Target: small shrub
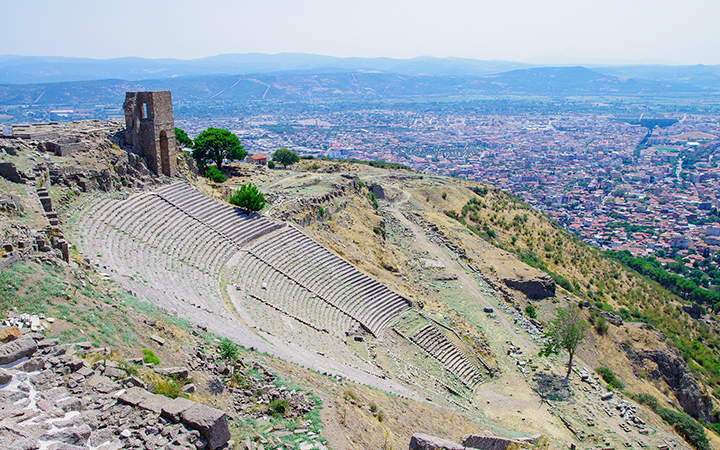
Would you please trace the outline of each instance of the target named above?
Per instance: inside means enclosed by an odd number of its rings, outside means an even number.
[[[345,390],[343,394],[343,395],[346,400],[350,400],[357,401],[358,399],[357,395],[351,390]]]
[[[205,170],[205,177],[217,183],[222,183],[226,181],[226,177],[216,166],[212,166]]]
[[[616,376],[612,370],[606,367],[600,367],[595,370],[603,379],[608,385],[611,389],[616,390],[620,390],[624,389],[624,385]]]
[[[233,361],[237,359],[238,351],[238,346],[227,338],[224,338],[221,342],[219,346],[219,352],[222,358],[229,361]]]
[[[251,183],[246,184],[242,184],[239,189],[232,194],[229,199],[229,203],[244,209],[252,211],[260,211],[265,205],[264,195],[259,190],[256,186]]]
[[[159,359],[153,351],[149,349],[142,349],[143,357],[143,361],[148,364],[160,365],[160,361]]]
[[[369,409],[372,414],[376,414],[378,412],[378,408],[376,404],[374,403],[370,403],[369,405]]]
[[[374,193],[370,192],[369,194],[369,198],[374,208],[378,210],[379,206],[378,202]]]
[[[528,305],[525,309],[526,314],[531,318],[534,319],[538,318],[537,317],[536,311],[534,306],[532,305]]]
[[[445,200],[447,197],[447,193],[445,192],[442,193],[442,198]]]
[[[272,161],[272,160],[267,162],[267,167],[270,169],[275,169],[276,165],[275,162]]]
[[[310,165],[309,165],[307,169],[307,170],[312,171],[314,171],[320,169],[321,167],[318,163],[314,163]]]
[[[383,422],[385,417],[384,413],[383,411],[379,411],[377,414],[377,418],[379,422]]]
[[[382,233],[382,231],[377,227],[373,227],[373,232],[378,235],[381,235]]]
[[[269,408],[273,411],[273,415],[280,416],[284,416],[287,410],[289,409],[288,400],[284,398],[278,398],[273,400],[269,404]]]
[[[172,378],[166,378],[154,384],[156,388],[155,392],[156,394],[163,395],[170,398],[176,398],[181,396],[181,390],[185,383],[184,381],[180,381]]]
[[[604,316],[601,315],[600,314],[595,322],[595,328],[598,333],[598,334],[603,335],[608,331],[609,327],[609,325],[607,321]]]

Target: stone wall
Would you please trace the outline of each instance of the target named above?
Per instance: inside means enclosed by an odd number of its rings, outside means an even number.
[[[0,162],[0,176],[8,180],[16,183],[20,183],[24,184],[25,180],[18,171],[14,163],[10,162]]]
[[[146,159],[148,168],[157,174],[175,175],[177,171],[177,146],[175,138],[175,129],[171,95],[170,91],[156,91],[154,92],[127,92],[124,108],[126,123],[126,131],[125,140],[127,144],[132,146],[134,153]]]

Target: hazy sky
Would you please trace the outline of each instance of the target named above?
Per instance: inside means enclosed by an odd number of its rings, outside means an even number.
[[[154,58],[165,57],[188,59],[227,53],[265,53],[298,52],[341,56],[412,58],[425,55],[536,62],[546,62],[550,59],[583,62],[661,62],[691,64],[720,64],[720,1],[712,0],[326,0],[171,0],[0,0],[0,13],[4,19],[0,36],[0,54],[109,58],[131,56]]]

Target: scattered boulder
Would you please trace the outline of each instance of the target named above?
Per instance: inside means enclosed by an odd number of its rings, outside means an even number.
[[[409,450],[465,450],[465,447],[457,443],[437,437],[421,433],[417,433],[412,436],[410,441]]]

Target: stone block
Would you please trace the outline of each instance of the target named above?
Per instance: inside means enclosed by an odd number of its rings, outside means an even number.
[[[165,403],[162,408],[162,415],[167,418],[174,422],[180,421],[181,416],[182,412],[195,405],[196,403],[190,400],[180,397],[179,397]]]
[[[32,338],[22,337],[0,346],[0,365],[9,364],[16,361],[21,358],[31,356],[37,349],[37,344]]]
[[[137,387],[133,387],[125,391],[125,392],[118,396],[118,400],[133,406],[137,406],[146,400],[152,394],[144,389]]]
[[[123,370],[118,368],[110,367],[106,367],[103,373],[106,376],[112,378],[118,379],[122,379],[126,377],[127,373]]]
[[[144,409],[149,410],[159,415],[162,411],[162,407],[170,401],[169,398],[162,395],[154,394],[149,394],[147,398],[138,405],[139,406]]]
[[[178,380],[183,380],[188,378],[189,372],[188,368],[184,367],[170,367],[168,368],[154,368],[154,371],[158,374],[163,376],[170,377],[174,378]]]
[[[196,404],[181,413],[181,419],[184,424],[199,431],[207,441],[210,450],[213,450],[222,446],[230,439],[230,434],[228,426],[227,415],[222,411],[204,405]]]

